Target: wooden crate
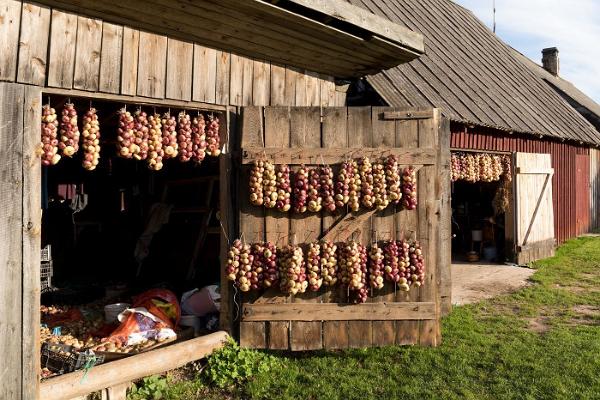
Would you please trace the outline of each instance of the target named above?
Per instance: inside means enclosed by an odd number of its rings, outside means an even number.
[[[240,342],[244,347],[290,350],[334,349],[402,344],[439,345],[441,337],[439,321],[441,304],[440,293],[447,293],[450,284],[449,263],[449,239],[450,221],[449,194],[449,125],[437,109],[397,109],[385,107],[244,107],[241,114],[239,149],[240,153],[238,192],[239,232],[248,243],[269,240],[280,246],[292,242],[303,244],[321,238],[326,234],[335,241],[343,241],[352,235],[364,244],[370,244],[376,236],[379,240],[415,238],[421,242],[426,259],[426,281],[421,288],[412,288],[410,292],[399,292],[389,283],[380,291],[376,291],[366,304],[349,305],[343,289],[334,288],[289,297],[274,288],[260,294],[253,293],[243,296],[240,316]],[[354,215],[319,213],[284,213],[250,205],[248,199],[248,176],[251,165],[257,157],[267,157],[276,163],[288,163],[293,169],[300,165],[341,164],[345,159],[366,156],[377,159],[396,153],[402,165],[412,165],[418,168],[418,209],[413,211],[390,207],[382,211],[361,210]]]

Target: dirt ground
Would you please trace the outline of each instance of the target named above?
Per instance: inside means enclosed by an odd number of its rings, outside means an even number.
[[[483,299],[491,298],[498,295],[510,293],[528,284],[528,278],[534,273],[533,269],[512,266],[491,264],[452,263],[452,303],[458,305],[473,303]]]

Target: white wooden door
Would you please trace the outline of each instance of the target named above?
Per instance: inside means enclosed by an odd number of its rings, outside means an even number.
[[[554,255],[555,246],[553,205],[552,198],[552,179],[554,172],[549,154],[515,153],[515,212],[517,255],[517,263],[524,264]]]

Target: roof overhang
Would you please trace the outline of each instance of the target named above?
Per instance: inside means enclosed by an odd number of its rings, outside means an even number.
[[[164,35],[209,46],[243,55],[301,68],[342,78],[365,76],[413,60],[424,52],[424,44],[422,35],[341,0],[149,0],[37,0],[45,5]]]

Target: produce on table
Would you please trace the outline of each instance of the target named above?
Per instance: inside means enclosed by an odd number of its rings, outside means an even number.
[[[71,157],[78,151],[79,147],[80,132],[77,123],[77,113],[73,103],[66,103],[61,113],[61,117],[59,126],[60,128],[60,139],[58,146],[64,156]]]
[[[366,247],[359,243],[353,240],[345,243],[340,249],[339,264],[339,277],[343,285],[347,286],[352,295],[352,301],[356,303],[364,303],[367,299],[366,277],[367,273],[367,252]]]
[[[100,151],[99,138],[100,140],[100,132],[98,118],[95,108],[90,108],[83,117],[83,128],[82,132],[83,140],[82,146],[84,154],[82,165],[87,170],[94,170],[97,166],[99,161]]]
[[[189,115],[185,111],[181,111],[178,116],[178,130],[177,141],[179,150],[178,153],[179,160],[183,162],[188,162],[192,158],[193,154],[193,147],[192,134],[191,119]]]
[[[40,150],[41,160],[42,165],[46,166],[55,165],[58,163],[61,157],[58,153],[58,141],[57,137],[58,123],[57,117],[55,109],[48,104],[43,106],[42,113],[41,136],[41,144],[42,146]]]
[[[277,259],[279,267],[280,285],[280,289],[283,293],[290,294],[304,293],[308,286],[308,282],[306,278],[306,272],[303,251],[299,246],[288,245],[278,250]]]
[[[379,247],[377,243],[373,243],[369,251],[369,260],[368,264],[369,268],[369,286],[374,289],[379,289],[383,288],[384,284],[384,257],[383,250]]]
[[[355,160],[351,160],[351,170],[349,187],[348,206],[350,210],[354,212],[358,211],[360,207],[362,186],[361,177],[361,173],[358,164]]]
[[[157,171],[162,169],[164,154],[162,136],[162,126],[160,114],[154,113],[148,117],[149,130],[148,139],[148,168]]]
[[[117,144],[119,155],[124,158],[132,158],[134,153],[139,152],[139,147],[135,144],[134,129],[134,119],[130,112],[129,112],[124,108],[119,111],[119,118]]]
[[[361,190],[361,199],[362,205],[368,208],[373,208],[375,204],[374,191],[374,179],[373,174],[372,165],[368,157],[364,157],[359,161],[358,165],[360,174]]]
[[[291,206],[291,193],[292,191],[290,179],[290,169],[288,165],[278,165],[276,175],[277,191],[277,195],[276,206],[279,211],[286,212],[290,210]]]
[[[198,114],[198,116],[193,118],[191,126],[192,130],[192,161],[199,164],[203,161],[206,155],[207,142],[206,141],[206,126],[205,121],[203,115]]]
[[[314,168],[309,170],[308,188],[308,210],[312,212],[319,212],[322,208],[321,186],[320,179],[320,172],[318,168]]]
[[[145,160],[148,155],[148,147],[149,127],[148,120],[146,112],[145,112],[140,109],[135,112],[134,117],[134,141],[137,146],[137,151],[133,151],[133,158],[137,160]]]
[[[264,161],[263,183],[264,205],[267,208],[275,208],[277,201],[278,197],[277,186],[277,176],[275,170],[275,166],[269,161]]]
[[[256,160],[254,165],[250,172],[249,182],[250,202],[254,205],[261,206],[264,204],[263,191],[263,177],[265,170],[265,162],[261,160]]]
[[[384,258],[384,266],[385,280],[396,283],[400,280],[401,276],[399,266],[399,250],[398,243],[392,240],[385,243],[382,250]]]
[[[219,121],[218,117],[210,115],[209,118],[209,122],[206,134],[207,147],[207,151],[208,155],[213,156],[219,156],[221,152],[220,148]]]
[[[419,287],[424,284],[425,276],[425,269],[424,260],[421,247],[418,241],[413,241],[410,245],[408,253],[410,258],[410,275],[409,283],[414,286]]]
[[[351,178],[353,175],[353,167],[351,161],[347,161],[342,164],[337,176],[337,180],[335,184],[335,203],[336,207],[341,208],[347,205],[349,201],[350,186]]]
[[[386,173],[383,164],[379,163],[372,164],[373,178],[373,186],[374,204],[377,210],[384,210],[389,205],[389,201],[387,195]]]
[[[311,291],[318,291],[321,287],[323,280],[321,272],[321,246],[319,242],[313,242],[309,243],[306,257],[306,265],[308,280],[308,284]]]
[[[336,284],[338,279],[338,268],[337,249],[337,245],[332,242],[328,241],[320,241],[321,252],[320,256],[321,272],[321,276],[323,280],[323,285],[328,286],[332,286]]]
[[[309,187],[309,178],[308,171],[304,165],[302,165],[295,174],[293,195],[293,207],[294,211],[298,213],[302,213],[306,212],[307,208],[307,204]]]
[[[399,167],[396,155],[391,155],[386,158],[385,164],[385,172],[387,187],[387,195],[389,202],[395,205],[399,205],[402,197],[401,186],[401,177],[399,171]]]
[[[413,166],[404,168],[402,175],[402,205],[404,209],[411,210],[415,210],[417,207],[417,183],[416,172]]]
[[[334,212],[336,208],[335,199],[335,191],[333,179],[333,172],[331,166],[322,166],[320,169],[320,188],[322,203],[322,205],[326,211]]]
[[[175,116],[171,116],[169,112],[168,112],[163,115],[162,120],[162,141],[164,152],[164,159],[169,159],[177,157],[179,148],[177,140],[177,132],[176,128],[177,122]]]

